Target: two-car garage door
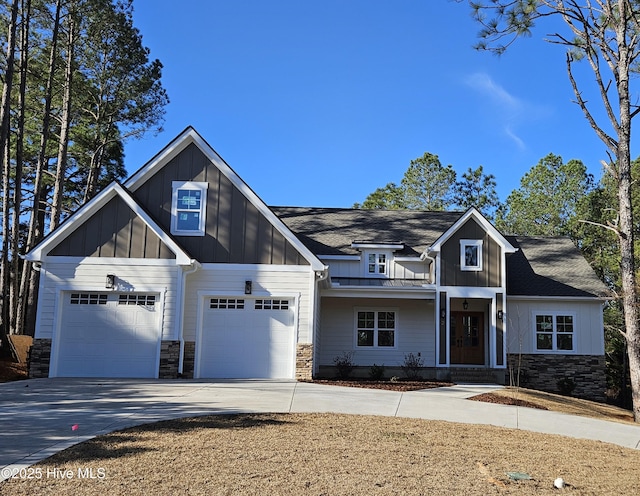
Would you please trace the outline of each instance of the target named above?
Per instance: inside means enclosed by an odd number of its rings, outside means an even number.
[[[293,300],[285,298],[231,298],[211,297],[205,299],[203,322],[200,338],[197,376],[203,378],[293,378],[294,364],[294,315]]]
[[[62,377],[119,377],[152,378],[157,377],[160,330],[159,307],[156,294],[139,293],[91,292],[64,292],[62,296],[62,313],[57,342],[57,357],[55,361],[52,375]]]
[[[116,377],[153,378],[158,376],[161,313],[157,294],[103,292],[63,292],[60,325],[54,349],[55,356],[51,376],[66,377]],[[197,345],[196,378],[293,378],[295,357],[294,298],[231,298],[209,297],[204,300],[202,327]]]

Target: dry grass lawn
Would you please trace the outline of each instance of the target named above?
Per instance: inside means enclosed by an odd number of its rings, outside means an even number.
[[[482,401],[506,404],[523,404],[548,410],[611,421],[634,422],[633,415],[631,411],[611,405],[534,390],[529,389],[508,387],[503,389],[477,396],[471,399]]]
[[[340,495],[430,495],[553,494],[568,493],[584,495],[637,494],[640,477],[640,452],[608,444],[499,428],[410,419],[323,414],[254,414],[248,415],[203,417],[160,422],[109,434],[72,447],[32,467],[35,480],[13,480],[0,484],[0,495],[136,495],[163,494],[184,495],[224,494],[271,495],[285,494]],[[508,472],[527,473],[532,479],[515,481],[506,476]],[[569,484],[562,490],[553,489],[553,480],[560,476]],[[71,470],[71,479],[65,480],[53,475],[53,470]],[[95,479],[79,479],[78,470],[92,469]]]

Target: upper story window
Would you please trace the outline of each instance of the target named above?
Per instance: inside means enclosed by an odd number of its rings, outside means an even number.
[[[366,274],[369,276],[384,276],[388,275],[388,255],[385,253],[376,253],[370,252],[366,254],[367,265],[366,263]]]
[[[460,242],[460,266],[462,271],[482,271],[482,254],[483,240],[472,240],[462,239]]]
[[[206,210],[207,182],[182,182],[174,181],[172,184],[173,191],[172,202],[172,210],[171,233],[176,235],[187,236],[204,236],[205,230]]]
[[[574,330],[575,316],[564,314],[544,313],[546,314],[535,314],[535,328],[536,350],[547,352],[553,351],[558,352],[568,352],[575,351]]]

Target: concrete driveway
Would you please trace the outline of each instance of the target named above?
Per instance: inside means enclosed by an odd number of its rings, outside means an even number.
[[[453,387],[407,392],[401,392],[341,387],[286,381],[232,380],[228,381],[93,379],[39,379],[0,384],[0,480],[67,447],[99,435],[132,426],[162,420],[197,415],[253,412],[294,413],[326,412],[418,418],[477,424],[485,424],[603,441],[634,449],[640,449],[640,426],[591,419],[546,411],[470,401],[465,398],[496,389],[501,386],[458,385]]]

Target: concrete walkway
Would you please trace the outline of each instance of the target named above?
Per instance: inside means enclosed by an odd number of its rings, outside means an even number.
[[[331,386],[287,381],[185,381],[94,379],[40,379],[0,384],[0,481],[20,470],[74,444],[115,430],[160,420],[208,414],[224,414],[250,412],[296,413],[326,412],[418,418],[477,424],[485,424],[603,441],[634,449],[640,449],[640,426],[580,417],[540,410],[470,401],[465,398],[500,388],[500,386],[457,385],[452,387],[400,393],[389,391]]]

